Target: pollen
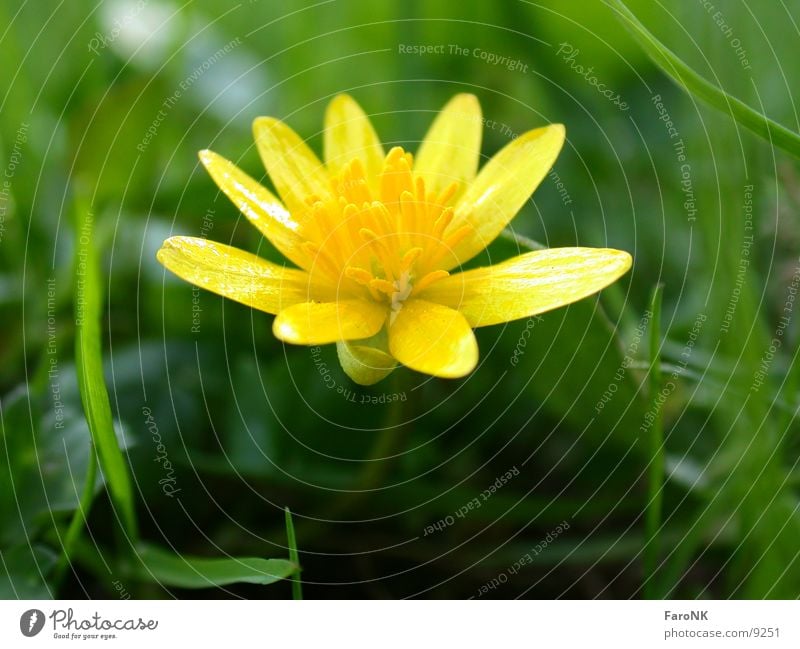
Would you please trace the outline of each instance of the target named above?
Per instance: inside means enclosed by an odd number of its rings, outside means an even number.
[[[443,266],[451,249],[473,230],[464,224],[454,228],[453,200],[460,186],[455,181],[440,192],[429,191],[423,178],[413,173],[413,156],[399,147],[393,147],[385,158],[382,170],[376,182],[369,183],[361,160],[353,159],[330,183],[330,197],[311,196],[306,198],[307,211],[304,217],[315,237],[303,247],[311,272],[335,285],[341,294],[367,298],[386,304],[391,310],[392,319],[400,311],[405,300],[449,275]]]

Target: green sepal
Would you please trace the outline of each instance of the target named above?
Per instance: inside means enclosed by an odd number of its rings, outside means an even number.
[[[378,348],[365,344],[366,341],[356,341],[352,343],[339,341],[337,345],[338,358],[344,372],[357,384],[366,386],[375,384],[383,379],[391,373],[397,365],[396,360],[388,353]]]

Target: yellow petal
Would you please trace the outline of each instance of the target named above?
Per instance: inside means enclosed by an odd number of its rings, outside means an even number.
[[[445,306],[418,299],[406,300],[396,315],[389,329],[389,348],[392,355],[403,364],[415,370],[443,378],[458,378],[464,376],[473,370],[478,360],[478,349],[475,337],[467,321],[459,312]]]
[[[329,184],[326,170],[317,157],[299,136],[289,127],[279,120],[269,117],[258,117],[253,124],[253,131],[259,153],[271,179],[290,212],[298,218],[308,209],[306,198],[313,196],[324,198],[329,195]]]
[[[325,116],[324,148],[325,160],[329,173],[333,175],[340,173],[343,167],[357,157],[363,163],[369,183],[374,185],[383,166],[384,156],[383,149],[376,133],[368,117],[354,99],[348,95],[342,94],[334,98],[328,105]]]
[[[337,352],[340,363],[345,373],[356,383],[360,385],[373,385],[387,376],[397,367],[397,362],[392,356],[381,350],[374,347],[346,342],[337,342]]]
[[[456,207],[456,214],[450,227],[453,232],[466,224],[472,228],[471,232],[455,246],[447,267],[451,268],[470,259],[490,244],[516,214],[552,167],[564,142],[565,132],[563,125],[554,124],[527,132],[509,143],[486,164],[461,197]]]
[[[344,340],[351,340],[367,338],[374,335],[382,327],[386,317],[387,309],[375,302],[363,300],[346,300],[333,302],[306,302],[295,305],[281,311],[273,322],[273,331],[276,337],[288,343],[311,345],[324,344]]]
[[[459,94],[452,98],[437,116],[424,138],[415,158],[415,171],[423,176],[427,188],[439,193],[454,181],[458,183],[460,189],[473,180],[477,171],[480,152],[482,129],[481,109],[477,98],[470,94]]]
[[[285,256],[296,264],[302,266],[306,259],[300,248],[305,239],[301,235],[301,225],[292,217],[277,197],[227,159],[209,150],[204,150],[199,152],[199,158],[215,182],[231,201],[266,238]]]
[[[157,254],[158,260],[168,269],[181,278],[195,285],[259,310],[274,314],[291,305],[311,299],[323,299],[334,291],[311,283],[309,275],[303,271],[283,267],[236,248],[201,238],[177,236],[166,240]]]
[[[459,310],[473,327],[485,326],[534,315],[569,304],[595,293],[615,281],[630,268],[632,259],[627,252],[611,249],[583,248],[556,248],[527,253],[496,265],[455,274],[438,281],[420,294],[424,298]]]

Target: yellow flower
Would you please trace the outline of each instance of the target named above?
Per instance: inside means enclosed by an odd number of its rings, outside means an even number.
[[[283,122],[265,116],[254,121],[254,134],[261,157],[281,200],[222,156],[203,150],[199,157],[216,183],[260,232],[296,267],[275,264],[238,249],[199,238],[177,236],[166,240],[157,257],[167,269],[193,284],[274,315],[273,333],[286,343],[318,345],[336,342],[343,369],[359,384],[372,384],[387,375],[399,362],[415,370],[440,377],[455,378],[469,374],[478,362],[478,346],[472,329],[526,317],[563,306],[597,292],[624,274],[632,264],[630,254],[616,250],[572,247],[529,252],[493,266],[455,272],[500,234],[552,167],[565,139],[564,126],[556,124],[532,130],[513,140],[478,171],[482,121],[479,103],[474,95],[460,94],[451,100],[433,122],[415,157],[398,146],[385,153],[368,117],[352,98],[342,94],[330,101],[325,118],[324,143],[325,163],[321,162],[298,135]]]

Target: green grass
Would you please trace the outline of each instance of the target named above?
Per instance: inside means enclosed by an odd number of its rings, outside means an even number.
[[[286,506],[285,512],[287,539],[289,550],[289,558],[295,565],[295,572],[292,578],[292,595],[294,600],[300,600],[303,598],[302,591],[302,582],[300,578],[301,565],[300,563],[296,537],[294,526],[290,510]]]
[[[98,253],[102,245],[90,205],[80,198],[76,201],[75,230],[76,251],[74,266],[75,270],[73,287],[76,334],[75,353],[78,382],[83,408],[92,437],[93,447],[97,450],[100,466],[118,517],[131,541],[136,542],[138,531],[133,492],[127,464],[117,439],[110,402],[103,373],[101,320],[103,303],[102,282],[99,267]]]

